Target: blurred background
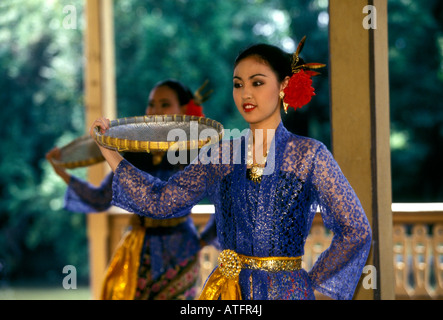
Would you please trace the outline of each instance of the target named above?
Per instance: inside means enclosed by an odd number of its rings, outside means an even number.
[[[63,210],[63,197],[66,186],[45,160],[45,154],[54,146],[61,146],[84,134],[90,125],[85,123],[84,88],[84,0],[2,0],[0,4],[0,102],[2,154],[0,158],[0,299],[42,299],[42,290],[55,299],[87,299],[89,278],[88,253],[85,216]],[[292,53],[302,37],[308,35],[302,55],[307,61],[328,63],[328,0],[169,0],[165,1],[119,0],[114,2],[114,17],[117,105],[117,117],[143,115],[149,92],[155,83],[166,78],[176,78],[196,90],[207,78],[214,93],[204,105],[205,116],[219,121],[228,129],[244,129],[246,125],[236,109],[232,99],[232,66],[237,53],[249,44],[263,42],[274,44]],[[392,185],[392,202],[443,202],[443,89],[443,1],[388,0]],[[314,81],[317,95],[307,107],[287,114],[282,121],[291,132],[316,138],[331,147],[328,73],[326,67]],[[63,290],[60,285],[65,275],[61,271],[65,265],[76,265],[78,290]],[[86,177],[85,169],[76,169],[75,175]]]

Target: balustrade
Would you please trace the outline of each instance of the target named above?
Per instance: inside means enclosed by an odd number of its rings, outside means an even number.
[[[395,290],[395,298],[401,300],[416,300],[420,299],[427,300],[435,299],[443,300],[443,204],[393,204],[393,258]],[[318,213],[314,219],[310,234],[306,241],[303,267],[308,271],[321,253],[329,246],[333,235],[325,229]],[[114,208],[110,212],[110,251],[117,244],[129,222],[129,214]],[[201,273],[198,285],[202,286],[217,262],[218,252],[213,246],[206,246],[201,251],[200,257],[201,261]],[[192,217],[198,229],[203,228],[213,212],[212,206],[197,206],[193,211]]]

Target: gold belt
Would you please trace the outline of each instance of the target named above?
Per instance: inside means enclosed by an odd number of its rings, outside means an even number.
[[[206,283],[198,300],[217,300],[220,296],[222,300],[241,300],[241,294],[238,279],[241,269],[263,270],[269,272],[290,271],[301,270],[302,257],[255,257],[240,255],[233,251],[228,249],[221,252],[218,258],[218,266],[214,271]]]
[[[154,219],[146,217],[141,217],[135,214],[131,217],[131,225],[136,226],[142,226],[146,228],[167,227],[174,227],[186,221],[188,217],[187,216],[178,218],[160,219]]]

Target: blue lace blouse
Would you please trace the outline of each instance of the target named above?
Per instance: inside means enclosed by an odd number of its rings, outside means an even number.
[[[174,175],[167,181],[162,181],[137,169],[124,159],[117,167],[113,179],[113,204],[135,213],[155,218],[166,218],[184,216],[191,207],[205,197],[210,198],[215,207],[216,231],[221,249],[231,249],[242,255],[262,257],[294,257],[303,255],[305,243],[315,214],[319,209],[324,224],[334,235],[330,247],[323,252],[310,270],[284,271],[273,273],[261,270],[241,269],[239,280],[243,299],[315,299],[314,289],[335,299],[351,299],[367,259],[371,244],[371,230],[370,225],[358,198],[333,157],[324,144],[314,139],[291,134],[281,122],[277,129],[267,158],[270,171],[263,175],[260,183],[254,183],[246,178],[246,149],[248,137],[225,140],[201,150],[198,157],[182,171]]]
[[[137,286],[134,299],[195,299],[199,269],[198,260],[198,254],[200,250],[200,238],[208,244],[218,245],[215,233],[215,223],[211,220],[200,235],[194,225],[190,209],[183,216],[187,216],[186,221],[175,226],[152,228],[146,228],[143,237],[143,246],[140,253],[130,250],[127,254],[140,255],[140,268],[129,271],[137,273]],[[104,211],[110,208],[112,199],[112,182],[114,174],[110,173],[104,179],[98,187],[86,181],[72,176],[65,194],[64,208],[72,212],[91,214]],[[133,153],[126,154],[125,158],[135,165],[162,180],[166,180],[181,168],[181,166],[168,164],[166,155],[160,164],[152,165],[152,158],[151,154]],[[106,275],[112,278],[114,273],[111,268]],[[142,226],[144,217],[139,217],[139,222]],[[120,242],[121,246],[126,248],[128,244]],[[106,281],[113,282],[106,277]],[[180,285],[182,289],[176,289]],[[130,223],[128,229],[132,228]]]
[[[70,182],[64,196],[64,209],[73,212],[89,214],[106,211],[111,207],[112,195],[112,187],[113,173],[109,173],[102,181],[98,187],[87,181],[71,176]],[[166,155],[161,164],[157,166],[150,165],[152,161],[149,154],[126,154],[125,158],[138,167],[148,172],[157,178],[166,181],[172,175],[180,169],[180,167],[170,165],[167,161]],[[191,211],[186,212],[189,217],[186,223],[189,230],[185,233],[181,232],[182,234],[191,236],[196,239],[199,237],[208,244],[218,247],[215,231],[215,221],[210,220],[199,234],[196,233],[193,221],[191,217]]]

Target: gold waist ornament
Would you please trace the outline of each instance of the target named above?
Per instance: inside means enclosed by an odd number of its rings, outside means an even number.
[[[147,228],[168,227],[174,227],[186,221],[188,217],[187,216],[183,217],[176,218],[162,219],[154,219],[146,217],[141,217],[136,214],[134,214],[131,218],[131,222],[129,223],[133,226],[141,226]]]
[[[238,254],[232,250],[227,249],[222,251],[218,258],[218,266],[213,272],[207,281],[198,300],[217,300],[219,297],[223,300],[241,300],[241,295],[239,283],[239,276],[241,269],[263,270],[269,272],[290,271],[301,270],[302,257],[253,257]]]

